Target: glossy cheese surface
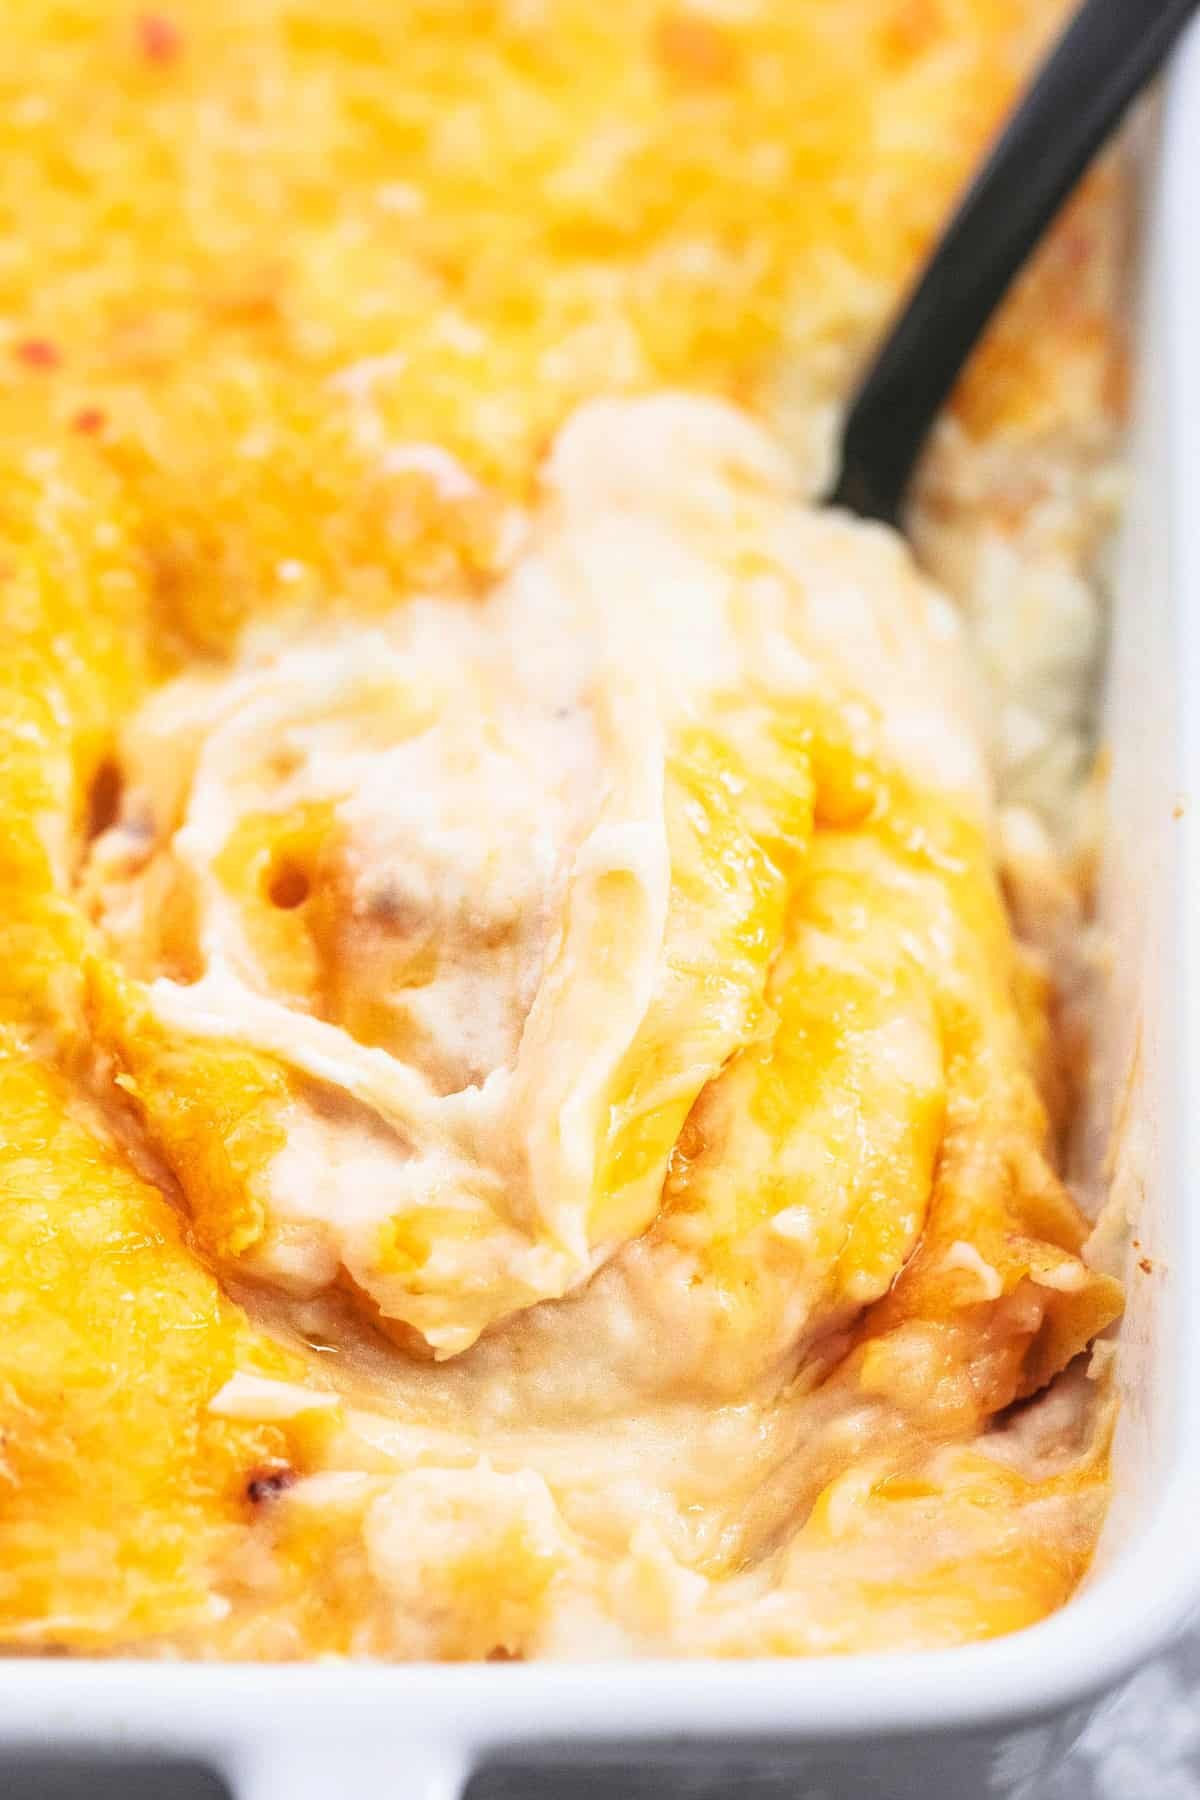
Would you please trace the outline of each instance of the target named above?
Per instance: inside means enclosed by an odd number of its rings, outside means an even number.
[[[1104,1409],[1076,1358],[1120,1311],[1118,1284],[1087,1261],[1087,1225],[1057,1175],[1043,1089],[1054,1058],[1051,984],[1013,934],[999,879],[988,696],[959,613],[895,537],[807,505],[845,382],[1048,26],[1019,0],[585,7],[570,1],[327,7],[259,1],[125,16],[104,5],[18,6],[0,92],[0,603],[8,649],[0,670],[0,1293],[0,1640],[20,1648],[283,1658],[789,1654],[966,1641],[1026,1624],[1065,1600],[1085,1569],[1105,1505]],[[1102,171],[998,326],[958,400],[955,431],[1078,460],[1082,420],[1114,417],[1121,350],[1101,269],[1114,176]],[[1024,501],[1008,485],[953,500],[1017,546]]]

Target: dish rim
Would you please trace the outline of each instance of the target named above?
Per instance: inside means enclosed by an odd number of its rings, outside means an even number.
[[[1107,1690],[1165,1645],[1200,1601],[1200,1310],[1177,1302],[1171,1309],[1174,1363],[1163,1490],[1110,1566],[1054,1616],[1010,1636],[954,1649],[792,1660],[619,1662],[521,1665],[205,1664],[11,1657],[0,1662],[0,1753],[194,1756],[220,1768],[261,1736],[301,1744],[346,1726],[372,1741],[426,1748],[451,1792],[481,1754],[563,1742],[665,1748],[682,1740],[819,1745],[1020,1725],[1069,1711]],[[1164,490],[1176,690],[1200,678],[1200,525],[1194,498],[1200,491],[1200,406],[1188,407],[1179,396],[1200,396],[1200,242],[1192,229],[1200,192],[1200,20],[1179,48],[1167,83],[1155,197],[1161,355],[1166,360]],[[1200,1292],[1200,1234],[1194,1190],[1200,1165],[1200,1120],[1187,1107],[1189,1070],[1200,1078],[1200,937],[1189,918],[1200,898],[1200,814],[1186,804],[1174,827],[1171,927],[1175,949],[1168,1175],[1177,1185],[1172,1285],[1178,1301]],[[1200,710],[1179,706],[1175,750],[1178,790],[1200,800]]]

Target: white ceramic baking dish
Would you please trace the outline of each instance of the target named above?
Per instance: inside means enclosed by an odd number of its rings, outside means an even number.
[[[1132,1266],[1119,1369],[1125,1397],[1116,1453],[1116,1501],[1095,1574],[1074,1601],[1053,1619],[1002,1641],[948,1652],[796,1662],[478,1667],[228,1667],[15,1659],[0,1663],[0,1792],[32,1758],[79,1759],[80,1794],[129,1793],[130,1773],[101,1773],[109,1759],[189,1760],[221,1774],[239,1800],[307,1800],[355,1791],[411,1800],[454,1800],[475,1770],[514,1760],[528,1772],[503,1791],[528,1792],[534,1762],[593,1768],[587,1792],[607,1764],[614,1794],[628,1792],[636,1767],[685,1762],[665,1784],[693,1795],[743,1786],[806,1800],[853,1796],[1033,1796],[1101,1696],[1170,1638],[1200,1594],[1200,1305],[1200,1233],[1196,1219],[1200,1121],[1191,1094],[1200,1090],[1200,709],[1187,703],[1200,684],[1200,72],[1200,29],[1184,44],[1171,78],[1147,206],[1139,421],[1107,698],[1114,774],[1103,907],[1114,950],[1103,1083],[1119,1115],[1116,1176],[1137,1206],[1136,1238],[1152,1272]],[[145,1790],[163,1799],[174,1790],[164,1769]]]

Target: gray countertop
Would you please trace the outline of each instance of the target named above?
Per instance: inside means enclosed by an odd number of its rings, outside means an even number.
[[[1200,1627],[1169,1656],[1142,1669],[1097,1714],[1056,1776],[1028,1795],[1028,1800],[1200,1800]]]

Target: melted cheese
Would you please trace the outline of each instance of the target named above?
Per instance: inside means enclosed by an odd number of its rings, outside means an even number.
[[[816,977],[789,966],[787,900],[822,811],[880,805],[879,756],[978,813],[985,779],[962,698],[970,690],[952,614],[881,534],[796,509],[766,440],[718,404],[666,397],[583,409],[557,444],[527,550],[486,603],[416,602],[372,631],[254,650],[249,667],[212,684],[205,732],[167,686],[126,753],[130,810],[155,836],[140,848],[140,906],[120,880],[129,829],[121,823],[93,852],[103,919],[139,965],[159,892],[195,922],[187,982],[163,974],[130,998],[98,976],[97,1024],[139,1092],[154,1078],[154,1044],[195,1037],[269,1059],[282,1084],[260,1141],[282,1145],[250,1179],[262,1213],[229,1238],[228,1195],[194,1194],[195,1222],[217,1255],[235,1247],[259,1275],[313,1291],[347,1276],[386,1320],[417,1331],[437,1355],[461,1352],[489,1325],[571,1289],[653,1221],[682,1125],[704,1087],[761,1028],[771,965],[780,1008]],[[935,1011],[864,949],[863,992],[900,984],[856,1070],[829,1069],[831,1087],[892,1073],[896,1128],[927,1174],[942,1097]],[[900,1210],[893,1246],[855,1274],[859,1304],[883,1291],[914,1241],[923,1215],[916,1204]],[[178,710],[188,719],[176,811],[154,815]],[[164,1095],[164,1145],[185,1190],[191,1186],[191,1142],[172,1152],[176,1094]],[[831,1243],[844,1228],[840,1201],[809,1195]],[[829,1157],[830,1123],[822,1118],[792,1160]],[[828,940],[835,991],[849,979],[850,945]]]
[[[1115,1289],[1079,1259],[1084,1229],[1051,1174],[1017,994],[1017,961],[992,871],[988,793],[956,618],[887,533],[798,507],[766,439],[720,404],[666,396],[583,408],[548,457],[545,490],[511,570],[482,601],[418,600],[368,629],[253,638],[228,673],[161,689],[125,734],[126,817],[97,840],[82,880],[110,954],[87,963],[91,1029],[179,1185],[199,1239],[221,1265],[304,1305],[342,1307],[331,1342],[382,1324],[406,1353],[385,1379],[397,1418],[421,1421],[406,1450],[361,1417],[345,1429],[412,1471],[334,1495],[342,1529],[349,1498],[367,1595],[349,1641],[396,1655],[560,1654],[611,1629],[628,1648],[724,1646],[800,1634],[819,1526],[853,1546],[877,1486],[1047,1379],[1113,1314]],[[221,1413],[282,1419],[330,1397],[234,1379],[212,1403]],[[636,1479],[605,1438],[623,1415],[641,1416],[655,1447]],[[734,1463],[717,1460],[711,1432],[728,1407],[742,1414]],[[166,892],[189,932],[163,945],[156,898]],[[313,1475],[297,1529],[313,1531],[323,1476]],[[811,1509],[802,1537],[786,1555],[771,1546]],[[230,1163],[222,1140],[233,1117],[242,1154]],[[369,1375],[364,1418],[386,1416]],[[749,1585],[731,1578],[746,1559],[763,1565]]]
[[[1053,1173],[1038,1078],[1053,1061],[1045,993],[1022,962],[995,879],[987,735],[956,612],[890,534],[812,511],[845,385],[1046,33],[1056,11],[1026,0],[492,4],[210,0],[128,20],[99,0],[16,9],[0,85],[0,598],[7,648],[0,670],[0,1265],[10,1324],[0,1356],[0,1638],[9,1645],[170,1655],[439,1657],[793,1653],[962,1641],[1021,1626],[1063,1602],[1085,1569],[1104,1503],[1104,1417],[1066,1366],[1117,1313],[1119,1289],[1088,1265],[1085,1223]],[[998,325],[942,432],[918,527],[996,666],[1021,665],[997,624],[1013,579],[1077,616],[1100,510],[1087,483],[1119,413],[1120,339],[1112,314],[1112,171],[1099,173]],[[1028,741],[1020,705],[1000,735]]]

